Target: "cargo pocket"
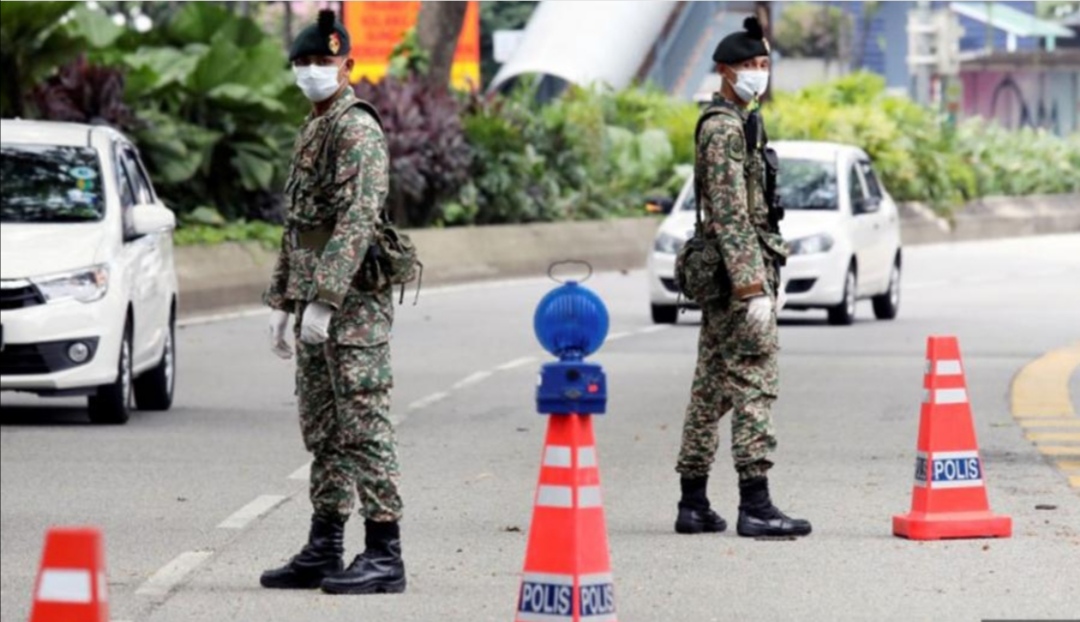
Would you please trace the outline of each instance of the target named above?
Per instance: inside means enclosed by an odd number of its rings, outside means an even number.
[[[338,363],[337,374],[345,393],[352,395],[381,392],[393,387],[393,377],[391,363],[390,347],[388,343],[369,347],[345,346],[337,344],[332,347]]]
[[[330,329],[330,334],[336,344],[364,348],[389,343],[393,317],[392,299],[389,290],[374,292],[365,292],[351,286],[340,309],[335,313]]]
[[[737,354],[744,355],[757,355],[775,352],[779,349],[778,329],[775,318],[776,317],[775,304],[772,313],[772,320],[763,325],[749,319],[748,314],[749,304],[747,300],[734,300],[730,307],[729,329],[727,338],[728,349]]]

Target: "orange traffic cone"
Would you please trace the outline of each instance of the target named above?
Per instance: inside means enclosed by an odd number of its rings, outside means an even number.
[[[912,506],[909,514],[893,516],[893,533],[914,540],[929,540],[951,538],[1010,537],[1012,529],[1011,517],[991,514],[985,484],[985,472],[979,454],[958,343],[956,337],[929,337],[927,349],[927,369],[924,381],[925,396],[921,411]]]
[[[598,465],[590,415],[550,415],[547,433],[515,622],[616,622],[614,595]]]
[[[108,622],[107,588],[101,532],[92,528],[52,528],[47,533],[42,560],[36,583],[30,622]]]

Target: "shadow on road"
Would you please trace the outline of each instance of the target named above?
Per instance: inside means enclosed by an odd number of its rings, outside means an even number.
[[[39,405],[21,405],[13,406],[3,405],[0,409],[0,426],[37,426],[44,427],[53,426],[90,425],[86,408],[75,406]]]

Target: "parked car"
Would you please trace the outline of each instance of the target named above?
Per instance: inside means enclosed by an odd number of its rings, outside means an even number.
[[[779,141],[772,144],[781,159],[778,188],[786,213],[780,229],[791,254],[781,273],[781,287],[787,296],[785,310],[826,309],[831,324],[846,325],[853,323],[858,299],[871,299],[876,318],[887,320],[895,318],[899,310],[902,261],[899,215],[896,204],[881,183],[868,156],[859,148],[839,144],[807,141]],[[674,277],[675,255],[692,233],[695,219],[693,179],[686,182],[670,213],[659,228],[647,260],[652,319],[657,323],[675,323],[678,315],[678,290]]]
[[[121,133],[105,127],[63,123],[4,120],[0,122],[0,345],[0,391],[20,391],[46,396],[88,396],[89,418],[95,423],[126,423],[133,408],[165,411],[172,406],[176,377],[175,328],[178,286],[173,261],[172,233],[176,219],[157,196],[135,147]]]

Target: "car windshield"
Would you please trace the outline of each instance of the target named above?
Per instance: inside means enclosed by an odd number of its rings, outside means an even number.
[[[89,222],[101,220],[104,214],[104,207],[99,160],[95,150],[87,147],[20,145],[5,144],[0,147],[0,223],[38,223]]]
[[[790,210],[839,210],[839,198],[837,181],[834,162],[829,161],[794,159],[781,159],[777,184],[782,206]]]
[[[839,210],[838,188],[834,164],[826,161],[785,158],[781,160],[778,182],[778,191],[784,208],[794,210]],[[680,210],[695,210],[695,198],[693,192],[689,192],[680,206]]]

